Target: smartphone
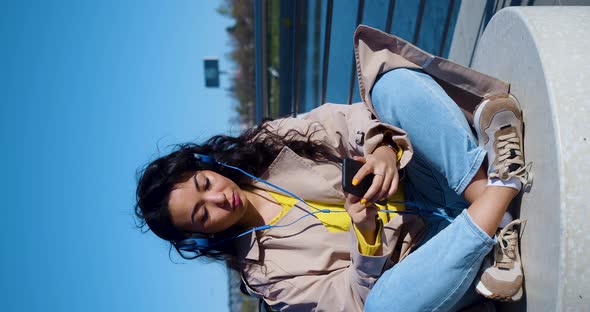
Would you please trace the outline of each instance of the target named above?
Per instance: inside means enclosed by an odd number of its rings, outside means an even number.
[[[345,192],[349,193],[362,198],[368,190],[372,184],[374,178],[374,174],[370,173],[357,185],[355,186],[352,185],[352,180],[355,175],[358,171],[364,164],[361,162],[348,158],[344,158],[342,164],[343,171],[342,172],[342,187]]]

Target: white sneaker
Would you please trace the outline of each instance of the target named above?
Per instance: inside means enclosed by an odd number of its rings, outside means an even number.
[[[479,144],[487,153],[488,161],[488,178],[497,178],[505,181],[514,177],[519,179],[522,183],[524,188],[528,187],[532,181],[532,174],[530,174],[530,168],[531,164],[525,165],[523,149],[523,124],[521,111],[517,100],[511,95],[498,95],[485,100],[477,107],[474,116],[474,125],[477,133]]]
[[[515,226],[521,224],[520,220],[516,219],[498,232],[497,237],[498,243],[494,246],[493,257],[493,263],[487,256],[482,267],[482,274],[475,290],[480,294],[488,298],[503,301],[517,301],[521,299],[523,294],[522,284],[523,282],[523,274],[519,252],[518,237],[518,231]]]

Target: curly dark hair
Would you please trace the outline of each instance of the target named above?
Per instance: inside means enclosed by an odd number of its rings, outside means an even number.
[[[248,130],[236,137],[221,135],[213,136],[202,144],[189,143],[176,145],[173,152],[151,162],[142,170],[138,171],[138,183],[136,193],[135,214],[139,221],[138,227],[142,229],[146,227],[159,237],[172,243],[172,247],[185,259],[194,259],[204,256],[209,259],[224,260],[232,267],[239,266],[241,262],[237,257],[233,242],[229,241],[215,245],[211,248],[190,252],[182,251],[173,243],[191,237],[192,233],[186,233],[176,228],[172,222],[168,208],[169,195],[176,185],[187,180],[198,170],[213,170],[235,182],[242,190],[251,188],[251,179],[239,172],[222,166],[210,167],[194,159],[194,153],[207,155],[214,158],[219,162],[238,167],[256,176],[261,176],[285,145],[300,156],[320,162],[340,162],[332,148],[312,139],[315,133],[323,129],[309,127],[305,133],[292,129],[280,136],[269,124],[270,120],[264,120],[257,126]],[[234,226],[221,233],[216,233],[216,237],[229,237],[244,230]]]

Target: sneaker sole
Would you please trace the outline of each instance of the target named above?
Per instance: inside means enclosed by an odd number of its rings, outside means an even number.
[[[479,281],[476,287],[476,292],[481,295],[487,298],[500,301],[511,302],[518,301],[522,298],[523,292],[523,290],[522,285],[519,289],[514,295],[510,296],[505,296],[493,293],[493,292],[486,288],[484,284],[480,281]]]

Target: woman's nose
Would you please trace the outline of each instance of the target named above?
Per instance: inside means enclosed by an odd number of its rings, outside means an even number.
[[[219,192],[208,192],[205,197],[206,201],[213,204],[221,206],[222,205],[223,205],[226,200],[226,199],[223,193]]]

